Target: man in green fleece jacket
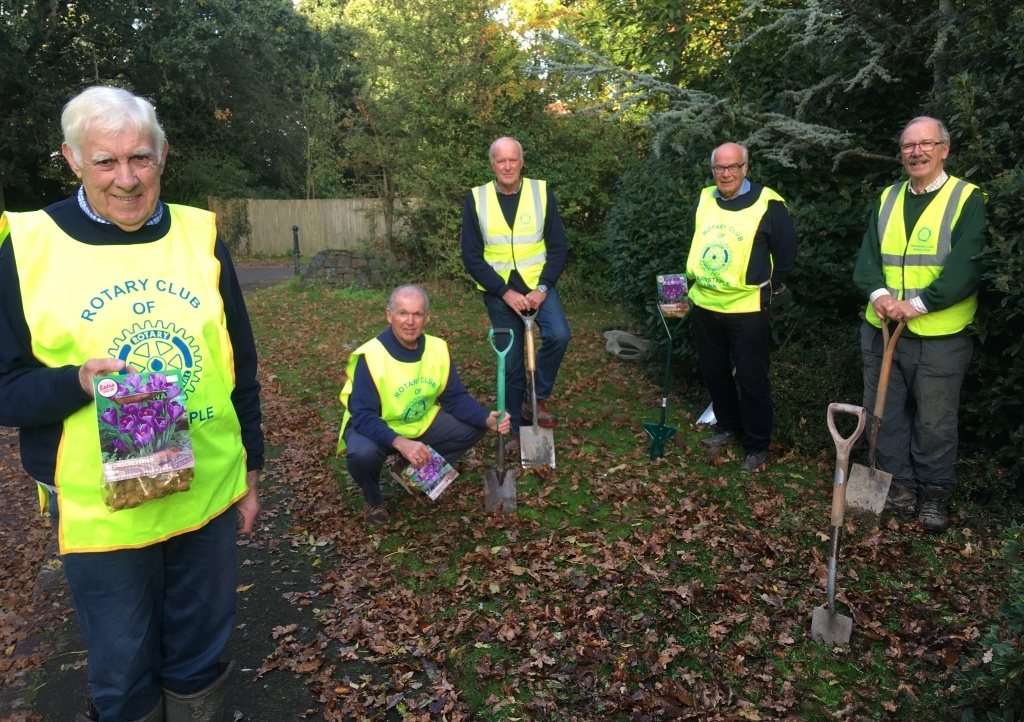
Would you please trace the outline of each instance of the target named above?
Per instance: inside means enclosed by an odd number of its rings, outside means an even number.
[[[868,300],[861,335],[865,408],[874,407],[883,350],[880,331],[882,323],[905,322],[906,327],[896,346],[876,455],[877,467],[893,476],[885,508],[889,512],[909,518],[916,516],[928,533],[944,533],[949,527],[948,503],[956,484],[954,464],[957,452],[960,389],[972,356],[973,341],[966,328],[974,318],[983,266],[977,255],[984,249],[986,219],[983,192],[976,186],[947,174],[943,166],[950,150],[950,134],[942,122],[930,117],[917,117],[908,124],[901,135],[900,156],[910,179],[886,188],[873,209],[855,267],[854,282]]]

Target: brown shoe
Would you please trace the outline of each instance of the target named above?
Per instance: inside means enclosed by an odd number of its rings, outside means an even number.
[[[548,404],[548,400],[542,399],[537,399],[537,424],[543,428],[552,428],[557,426],[557,417],[551,412]],[[521,414],[522,421],[528,425],[533,423],[532,403],[528,401],[524,402]]]
[[[372,529],[386,524],[390,521],[390,516],[384,503],[374,506],[364,506],[363,514],[364,520]]]

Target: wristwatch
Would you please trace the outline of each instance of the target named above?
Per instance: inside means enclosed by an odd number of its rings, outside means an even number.
[[[541,285],[538,285],[536,290],[537,290],[545,294],[549,292],[548,286],[544,284],[539,284]]]

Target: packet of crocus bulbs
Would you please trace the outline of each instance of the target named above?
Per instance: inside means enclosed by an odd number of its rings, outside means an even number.
[[[103,500],[111,511],[134,508],[146,502],[177,492],[189,490],[195,464],[183,392],[177,375],[152,372],[98,377],[94,380],[95,399],[104,474]]]
[[[689,307],[687,294],[688,288],[685,274],[658,274],[656,278],[659,297],[659,305],[662,315],[666,317],[681,317],[685,315]]]
[[[446,490],[459,474],[438,452],[428,446],[431,453],[431,459],[420,468],[409,464],[398,474],[391,472],[393,476],[408,492],[413,493],[414,489],[425,494],[434,502]]]

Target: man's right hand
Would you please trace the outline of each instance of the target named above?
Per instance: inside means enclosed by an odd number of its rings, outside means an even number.
[[[510,289],[503,294],[502,298],[508,306],[518,313],[529,312],[532,308],[527,297],[512,289]]]
[[[427,463],[430,460],[431,456],[429,447],[421,442],[399,436],[392,443],[393,448],[404,456],[413,466],[420,467]]]
[[[94,396],[93,381],[96,377],[118,373],[125,369],[126,365],[124,361],[112,358],[95,358],[89,360],[79,368],[78,377],[82,389],[91,396]]]
[[[888,294],[882,294],[875,299],[872,303],[873,309],[877,317],[881,320],[886,320],[890,318],[891,311],[896,302],[894,298]]]

